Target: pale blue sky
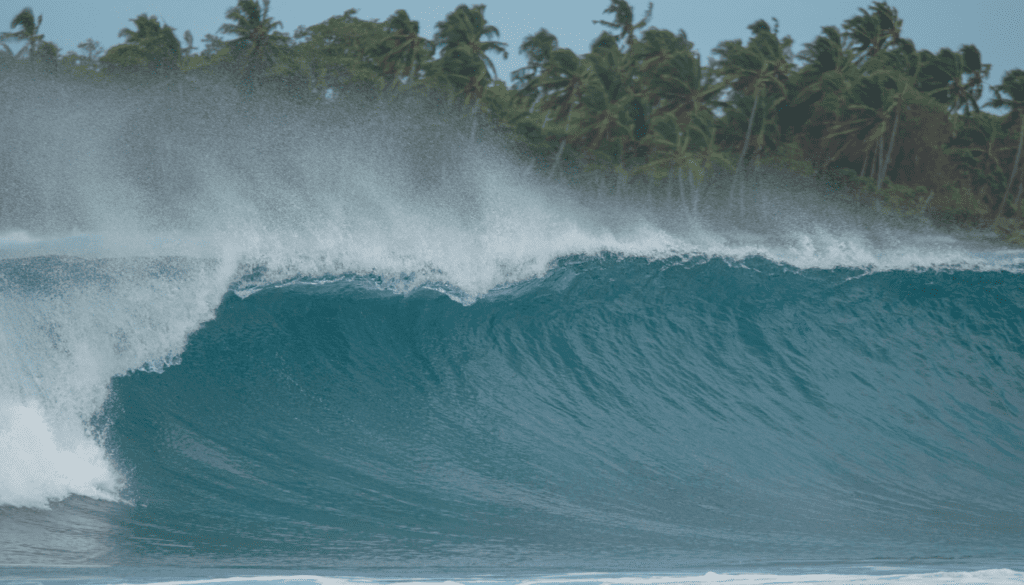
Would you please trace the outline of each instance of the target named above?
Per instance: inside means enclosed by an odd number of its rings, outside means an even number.
[[[980,48],[984,61],[994,65],[989,84],[998,83],[1004,71],[1024,66],[1024,0],[890,0],[904,20],[903,36],[913,39],[919,49],[958,48],[961,44],[974,43]],[[118,43],[117,32],[141,12],[156,15],[181,32],[191,30],[197,42],[208,33],[214,33],[224,21],[224,13],[234,2],[230,0],[184,0],[173,2],[154,0],[0,0],[0,24],[4,25],[26,4],[45,17],[40,31],[64,50],[73,49],[86,38],[94,38],[106,48]],[[869,0],[834,0],[829,2],[801,0],[767,2],[755,0],[687,1],[655,1],[652,25],[673,30],[684,29],[699,52],[706,56],[719,41],[747,37],[746,25],[760,18],[777,17],[781,24],[780,32],[794,37],[797,49],[817,35],[823,25],[838,24],[869,4]],[[571,2],[544,0],[493,0],[486,3],[486,18],[501,31],[501,40],[509,44],[510,59],[496,59],[499,75],[506,80],[510,71],[524,65],[517,49],[524,37],[544,27],[556,35],[561,45],[583,54],[602,28],[591,21],[602,18],[608,0],[579,0]],[[402,7],[420,24],[422,36],[431,37],[434,32],[434,25],[461,2],[430,0],[272,0],[271,12],[290,34],[300,25],[313,25],[354,6],[360,18],[383,20]],[[647,4],[633,2],[639,17]]]

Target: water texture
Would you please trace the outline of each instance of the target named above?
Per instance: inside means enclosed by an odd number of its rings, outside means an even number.
[[[172,104],[142,124],[157,98],[122,101],[42,90],[0,112],[0,129],[37,138],[0,147],[14,181],[5,183],[0,231],[0,576],[73,582],[167,582],[254,577],[277,582],[395,582],[448,576],[466,583],[902,582],[1021,582],[1024,524],[1024,267],[1020,253],[970,234],[940,232],[918,221],[872,216],[834,194],[763,180],[734,197],[713,187],[682,193],[639,183],[617,191],[599,173],[549,185],[492,142],[441,141],[430,151],[409,147],[432,136],[431,118],[374,110],[327,133],[314,124],[321,114],[265,108],[255,123],[216,101]]]

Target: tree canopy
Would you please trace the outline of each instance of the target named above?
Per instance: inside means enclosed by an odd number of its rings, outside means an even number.
[[[723,41],[707,56],[697,55],[684,30],[659,29],[652,2],[640,15],[627,0],[611,0],[595,24],[596,37],[585,55],[560,46],[555,35],[543,28],[525,38],[518,48],[527,65],[513,72],[509,85],[498,78],[495,59],[508,57],[509,46],[486,17],[486,5],[459,5],[428,32],[403,9],[381,21],[360,19],[355,8],[287,34],[274,16],[270,0],[240,0],[225,9],[223,25],[196,47],[190,31],[179,37],[175,28],[154,15],[140,14],[118,33],[123,42],[106,50],[90,39],[66,54],[43,38],[42,17],[27,7],[13,15],[9,31],[0,33],[0,67],[37,67],[92,83],[146,83],[179,80],[217,79],[236,86],[240,97],[276,92],[302,103],[329,109],[346,91],[381,97],[403,91],[444,98],[450,106],[464,108],[465,136],[476,141],[479,122],[506,134],[550,178],[591,169],[609,169],[625,181],[673,180],[693,186],[716,174],[728,176],[737,194],[756,170],[768,165],[815,177],[902,213],[926,213],[941,221],[990,226],[1024,240],[1024,71],[1015,68],[990,88],[996,97],[981,104],[991,68],[975,44],[921,51],[904,34],[903,20],[895,6],[876,0],[799,48],[781,31],[784,23],[757,15],[739,38]]]

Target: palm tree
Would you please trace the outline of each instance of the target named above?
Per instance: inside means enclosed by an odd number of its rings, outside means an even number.
[[[949,104],[949,112],[953,120],[953,136],[955,137],[959,127],[959,116],[962,109],[964,115],[980,112],[978,101],[981,96],[985,79],[988,77],[991,65],[982,63],[980,52],[975,45],[963,45],[957,53],[945,47],[936,56],[927,51],[922,51],[922,89],[943,103]]]
[[[971,177],[974,185],[991,187],[1005,180],[1005,174],[997,154],[997,147],[1000,136],[999,127],[999,117],[984,111],[965,119],[960,133],[952,143],[949,150],[951,157],[957,164],[963,173]]]
[[[645,142],[652,148],[648,163],[638,169],[642,171],[652,170],[670,173],[678,168],[680,177],[695,173],[702,176],[710,164],[717,164],[724,167],[732,166],[726,157],[716,149],[714,142],[715,120],[710,110],[702,110],[691,117],[685,125],[681,125],[672,114],[664,114],[653,118],[651,122],[651,131],[645,137]]]
[[[1020,127],[1020,135],[1013,165],[1005,194],[995,215],[996,219],[1001,216],[1008,200],[1018,173],[1021,157],[1024,150],[1024,70],[1015,69],[1005,73],[1001,84],[992,88],[996,95],[987,105],[999,108],[1007,107],[1011,108],[1010,118],[1011,122],[1015,121]],[[1024,189],[1024,178],[1021,182]]]
[[[886,50],[892,45],[899,41],[903,20],[899,18],[897,9],[889,5],[884,1],[876,1],[871,4],[870,10],[860,8],[860,14],[844,21],[843,28],[847,37],[853,42],[855,51],[859,54],[858,62],[863,63]]]
[[[520,92],[529,97],[531,105],[540,97],[537,84],[540,77],[547,67],[552,55],[558,48],[557,37],[542,27],[538,32],[525,38],[519,49],[519,53],[527,56],[528,61],[526,66],[512,72],[511,77],[513,84]]]
[[[102,47],[98,42],[90,38],[76,46],[84,53],[80,60],[88,69],[99,70],[99,58],[104,52]]]
[[[136,26],[135,30],[125,27],[119,33],[119,37],[124,38],[125,42],[110,49],[100,60],[105,66],[124,72],[143,71],[154,73],[164,73],[178,69],[182,55],[180,43],[174,33],[174,29],[166,24],[162,24],[156,16],[141,14],[130,21]]]
[[[0,42],[11,40],[22,41],[27,44],[17,53],[19,57],[26,53],[28,58],[35,58],[37,50],[44,36],[38,32],[43,18],[41,14],[36,18],[31,8],[26,7],[17,14],[10,23],[10,28],[16,32],[0,33]]]
[[[548,66],[536,83],[541,92],[541,104],[544,109],[553,111],[555,122],[566,120],[565,133],[555,157],[551,172],[551,178],[556,173],[568,138],[573,111],[577,104],[587,81],[589,70],[587,63],[576,55],[571,49],[556,49],[549,58]]]
[[[484,16],[485,5],[475,5],[471,8],[462,3],[443,21],[437,23],[437,32],[434,43],[442,50],[439,65],[442,75],[457,92],[466,96],[466,100],[473,102],[473,122],[470,139],[475,141],[476,115],[483,92],[492,79],[497,76],[495,66],[488,53],[497,53],[508,59],[507,43],[492,40],[501,36],[498,29],[488,24]]]
[[[611,0],[610,6],[602,13],[614,15],[611,22],[600,20],[594,20],[593,24],[600,24],[620,32],[613,37],[618,41],[625,40],[627,47],[632,47],[636,39],[636,32],[647,26],[650,21],[654,5],[650,1],[643,18],[639,22],[633,23],[633,8],[624,0]]]
[[[648,163],[642,169],[679,171],[680,191],[684,191],[681,178],[688,173],[702,175],[709,164],[716,163],[727,167],[731,166],[714,146],[714,116],[711,109],[721,104],[715,98],[728,84],[724,81],[713,81],[701,66],[700,57],[692,52],[692,45],[681,30],[678,35],[656,29],[648,29],[640,42],[634,45],[632,53],[637,60],[642,89],[652,102],[651,131],[644,140],[651,150]]]
[[[735,188],[742,173],[743,165],[749,146],[758,106],[762,99],[770,103],[766,111],[775,111],[789,97],[786,84],[792,68],[788,52],[793,40],[789,37],[780,40],[777,35],[777,24],[773,31],[764,20],[759,20],[748,27],[753,34],[746,48],[738,41],[727,41],[715,48],[714,52],[722,58],[721,72],[735,91],[754,97],[743,145],[737,165],[733,188]],[[763,121],[758,136],[757,152],[758,156],[764,145],[764,137],[767,126]]]
[[[806,44],[798,57],[806,63],[797,73],[793,86],[798,90],[791,103],[793,111],[803,113],[805,117],[802,123],[807,133],[818,141],[821,162],[818,166],[819,172],[825,171],[845,150],[842,146],[833,149],[829,147],[831,141],[828,135],[836,129],[847,109],[849,92],[861,72],[855,65],[853,51],[845,42],[837,27],[825,26],[818,37]]]
[[[484,16],[485,5],[475,5],[471,8],[462,3],[445,20],[437,23],[436,45],[440,47],[442,59],[458,56],[465,56],[474,66],[481,66],[485,74],[485,79],[489,80],[497,76],[495,66],[488,53],[494,52],[507,59],[508,55],[506,48],[507,44],[493,39],[500,37],[499,29],[488,24]],[[478,88],[473,89],[483,91]]]
[[[274,30],[283,27],[281,22],[269,16],[269,8],[270,0],[262,0],[262,8],[256,0],[238,0],[237,5],[228,9],[225,16],[230,22],[224,24],[219,28],[219,32],[237,37],[226,42],[240,65],[241,77],[247,88],[253,89],[274,63],[277,56],[288,43],[288,35]]]
[[[388,74],[394,77],[393,85],[397,85],[403,75],[411,83],[415,81],[422,62],[427,59],[433,54],[434,48],[430,41],[419,36],[419,22],[411,19],[405,10],[398,10],[384,22],[384,30],[387,35],[384,43],[385,51],[379,60],[382,69]]]
[[[630,87],[631,76],[626,57],[618,47],[615,37],[605,32],[593,43],[591,52],[586,57],[588,71],[580,95],[580,106],[584,114],[578,138],[586,147],[603,152],[618,163],[619,170],[624,171],[626,144],[631,134],[630,129],[632,125],[627,110],[636,97]]]
[[[865,144],[865,157],[861,172],[861,177],[870,170],[869,177],[874,179],[877,175],[879,184],[884,174],[883,165],[885,161],[884,138],[887,131],[894,131],[895,127],[889,120],[895,113],[899,104],[896,98],[896,81],[886,72],[880,72],[874,75],[863,77],[851,88],[849,109],[851,116],[828,135],[828,139],[846,136],[855,136]]]

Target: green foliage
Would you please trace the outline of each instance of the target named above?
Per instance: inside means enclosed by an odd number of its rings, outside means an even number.
[[[895,6],[875,0],[837,26],[827,26],[797,54],[775,19],[755,21],[747,27],[748,38],[721,42],[704,64],[684,32],[652,28],[653,3],[639,18],[628,0],[609,0],[600,32],[585,55],[559,46],[557,38],[543,27],[518,47],[528,64],[512,73],[511,87],[496,79],[494,57],[509,55],[498,29],[486,21],[484,4],[458,6],[436,25],[432,38],[402,9],[381,22],[357,18],[355,9],[285,35],[267,0],[235,0],[217,34],[204,36],[200,51],[187,30],[180,42],[172,27],[153,16],[139,15],[119,34],[125,41],[104,52],[93,40],[64,55],[40,33],[42,18],[27,7],[14,15],[9,32],[0,33],[0,65],[49,69],[89,80],[116,79],[165,84],[172,79],[181,93],[199,76],[232,80],[244,96],[256,91],[278,93],[311,106],[328,108],[339,99],[429,99],[452,114],[456,123],[436,131],[462,132],[475,141],[479,123],[506,136],[551,177],[570,169],[590,166],[613,170],[621,181],[641,175],[695,185],[712,173],[733,173],[734,187],[762,163],[817,177],[895,212],[972,225],[990,225],[1012,240],[1024,241],[1024,70],[1010,70],[994,88],[995,98],[984,106],[1004,110],[1002,116],[983,111],[979,101],[991,69],[975,45],[920,52],[902,35],[903,22]]]
[[[166,24],[161,24],[157,17],[141,14],[131,21],[137,29],[124,28],[119,33],[119,37],[124,38],[125,42],[110,49],[99,61],[105,69],[115,74],[136,74],[140,73],[165,74],[178,70],[182,56],[181,45],[174,33],[174,29]]]
[[[494,64],[488,53],[495,53],[507,58],[506,43],[494,40],[500,36],[498,29],[492,25],[487,24],[484,14],[485,6],[481,4],[471,7],[461,4],[443,21],[437,23],[436,45],[440,48],[441,55],[432,72],[442,83],[455,92],[464,95],[467,100],[479,100],[485,89],[496,75]]]
[[[295,34],[296,43],[275,73],[281,83],[296,88],[301,87],[303,95],[310,98],[325,98],[347,89],[380,90],[385,82],[379,60],[382,45],[387,37],[382,23],[355,18],[356,9],[351,9],[339,16],[333,16],[325,21],[307,28],[302,26]]]
[[[236,37],[225,43],[235,63],[235,73],[246,91],[250,92],[261,86],[268,73],[289,45],[289,39],[287,35],[276,30],[283,25],[269,15],[270,0],[262,0],[262,6],[254,0],[238,0],[237,5],[228,9],[225,16],[229,22],[220,27],[219,32]]]

